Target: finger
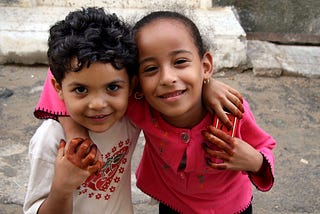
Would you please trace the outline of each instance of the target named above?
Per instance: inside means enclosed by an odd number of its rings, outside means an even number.
[[[228,90],[229,92],[233,94],[233,95],[237,97],[238,100],[242,103],[243,103],[243,98],[239,91],[236,90],[236,89],[229,87]]]
[[[97,146],[94,144],[93,144],[90,149],[88,153],[82,161],[82,164],[86,166],[91,165],[96,162],[97,158],[96,159],[97,151]]]
[[[76,153],[78,146],[82,143],[83,139],[81,138],[75,138],[71,140],[68,147],[67,152],[68,155],[74,155],[72,154]]]
[[[221,141],[226,143],[226,145],[228,145],[232,150],[235,146],[235,139],[224,132],[218,129],[211,125],[207,127],[207,131],[208,131],[213,134],[211,135],[217,136],[215,137],[221,140]]]
[[[204,131],[202,132],[205,138],[211,143],[215,145],[225,152],[231,155],[235,154],[234,153],[231,147],[226,143],[217,137],[207,131]]]
[[[215,111],[216,114],[220,120],[226,127],[229,130],[233,129],[232,128],[232,123],[229,119],[227,115],[221,106],[219,108],[217,107]]]
[[[64,139],[61,139],[59,145],[58,149],[60,150],[62,147],[64,149],[66,145],[66,143]]]
[[[242,113],[244,112],[244,108],[242,102],[243,104],[243,100],[238,98],[238,97],[230,93],[226,95],[228,99],[226,101],[224,104],[225,108],[229,110],[233,115],[239,118],[242,118]]]
[[[57,157],[60,158],[62,158],[64,155],[64,150],[66,143],[63,139],[61,139],[59,144]]]
[[[88,170],[90,174],[96,173],[100,171],[102,169],[102,165],[103,166],[101,161],[97,161],[94,165],[88,167],[87,172]]]
[[[79,147],[77,153],[79,156],[79,157],[83,158],[87,155],[89,147],[92,146],[90,145],[94,143],[88,138],[84,140]]]
[[[220,170],[224,170],[228,168],[227,167],[226,164],[222,163],[216,163],[212,162],[209,158],[206,158],[207,165],[214,169]]]
[[[228,154],[227,153],[215,150],[213,150],[207,147],[205,147],[205,151],[207,154],[208,155],[216,159],[219,159],[225,161],[223,162],[227,162],[231,161],[231,159],[232,157]]]
[[[227,108],[231,113],[232,111],[233,113],[234,109],[239,109],[243,114],[244,110],[242,105],[243,101],[243,98],[241,94],[235,89],[224,83],[213,79],[214,84],[221,88],[225,91],[224,93],[225,95],[220,97],[221,102],[223,106]],[[230,102],[231,100],[231,103],[227,103],[225,102]],[[233,109],[230,109],[231,108]],[[238,113],[237,114],[238,116]]]

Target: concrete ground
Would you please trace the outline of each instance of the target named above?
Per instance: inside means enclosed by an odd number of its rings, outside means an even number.
[[[265,193],[254,191],[254,213],[284,213],[288,214],[303,213],[320,213],[320,187],[319,183],[320,171],[320,78],[312,78],[292,76],[268,77],[260,77],[254,76],[252,70],[242,73],[230,72],[217,74],[216,78],[237,88],[249,102],[258,124],[275,138],[278,144],[274,152],[276,158],[275,173],[275,185],[271,191]],[[29,140],[40,122],[33,117],[33,110],[42,88],[47,68],[42,66],[22,66],[0,65],[0,116],[1,120],[0,127],[0,214],[21,214],[23,201],[27,183],[29,166],[27,155]],[[136,213],[149,214],[157,213],[157,204],[137,190],[133,181],[133,201]],[[135,168],[139,160],[143,145],[143,141],[141,137],[134,156],[133,164]]]

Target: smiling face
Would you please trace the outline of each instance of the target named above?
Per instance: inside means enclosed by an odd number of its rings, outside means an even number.
[[[53,84],[57,91],[61,99],[63,99],[66,105],[68,111],[73,120],[90,130],[94,132],[102,132],[107,130],[124,115],[128,104],[128,98],[130,90],[129,78],[125,69],[117,70],[109,63],[94,62],[88,69],[85,65],[83,69],[77,72],[67,72],[61,86],[53,79]]]
[[[200,122],[206,111],[202,103],[202,90],[203,80],[209,78],[212,73],[212,59],[211,54],[205,52],[204,56],[199,57],[198,50],[188,29],[179,21],[172,19],[158,19],[142,27],[136,35],[136,40],[139,52],[139,79],[142,91],[146,99],[152,107],[159,111],[167,122],[178,127],[191,127]]]

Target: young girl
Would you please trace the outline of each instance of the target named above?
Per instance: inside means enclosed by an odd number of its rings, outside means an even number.
[[[151,13],[140,20],[135,26],[135,37],[139,53],[139,79],[142,94],[147,102],[140,101],[143,109],[143,114],[131,114],[135,107],[129,108],[128,114],[132,115],[130,119],[143,130],[146,140],[143,156],[137,171],[137,186],[145,193],[160,201],[160,213],[169,213],[174,210],[183,213],[251,213],[252,183],[261,191],[267,191],[272,187],[274,180],[273,174],[274,164],[274,158],[272,151],[276,144],[273,138],[258,127],[250,110],[248,103],[244,100],[244,113],[235,132],[235,137],[231,137],[212,126],[213,122],[213,115],[209,114],[203,104],[201,93],[203,85],[211,79],[213,62],[212,56],[204,47],[199,31],[192,21],[179,13],[164,11]]]
[[[30,141],[29,150],[29,157],[31,166],[28,187],[23,209],[26,214],[57,214],[118,213],[133,213],[133,207],[131,201],[131,159],[140,131],[133,123],[123,116],[127,108],[133,71],[136,66],[137,52],[130,26],[123,22],[115,14],[106,14],[102,8],[88,8],[72,12],[63,20],[56,23],[50,30],[48,57],[50,67],[54,75],[52,82],[60,98],[64,100],[71,118],[89,130],[90,139],[72,139],[67,149],[63,140],[59,147],[60,140],[65,138],[61,125],[55,120],[45,120],[36,132]]]

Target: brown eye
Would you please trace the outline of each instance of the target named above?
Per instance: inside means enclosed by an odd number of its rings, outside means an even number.
[[[114,84],[110,84],[109,86],[108,84],[107,90],[113,92],[119,90],[120,87],[118,85]]]
[[[151,66],[147,67],[142,71],[146,73],[149,72],[155,71],[157,68],[156,66]]]
[[[181,58],[177,60],[176,59],[175,64],[179,64],[177,65],[182,64],[189,62],[188,60],[184,58]]]
[[[84,94],[88,92],[88,90],[84,87],[77,87],[76,89],[75,87],[75,92],[78,94]]]

